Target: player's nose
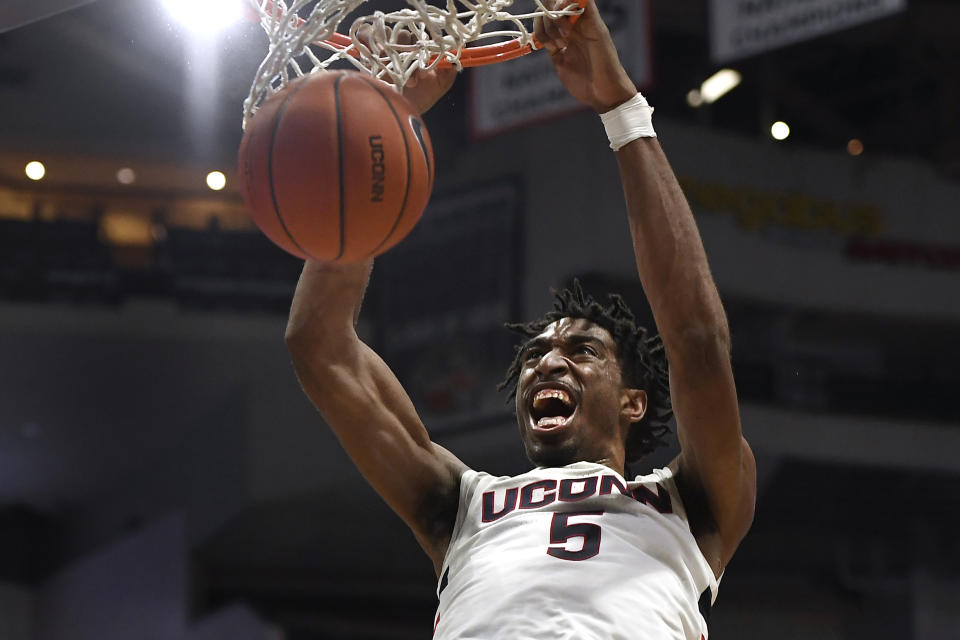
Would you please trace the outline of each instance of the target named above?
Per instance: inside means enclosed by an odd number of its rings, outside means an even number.
[[[546,379],[551,379],[563,375],[568,369],[568,360],[556,349],[551,349],[542,356],[534,368],[535,373],[541,378]]]

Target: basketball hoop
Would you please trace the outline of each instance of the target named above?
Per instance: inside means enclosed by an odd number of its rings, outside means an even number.
[[[380,11],[354,19],[346,35],[336,32],[342,20],[368,0],[291,0],[247,0],[252,19],[259,22],[270,39],[268,54],[258,69],[248,97],[244,103],[243,127],[265,100],[298,78],[343,60],[400,90],[416,71],[444,67],[462,68],[497,63],[519,57],[542,47],[531,32],[533,19],[539,16],[577,18],[588,0],[572,0],[569,9],[549,11],[540,0],[531,0],[535,6],[528,12],[510,13],[514,0],[442,0],[446,6],[436,6],[425,0],[406,0],[409,8],[385,13]],[[361,42],[357,34],[366,26],[369,30],[369,43]],[[466,46],[471,42],[493,41],[488,45]]]

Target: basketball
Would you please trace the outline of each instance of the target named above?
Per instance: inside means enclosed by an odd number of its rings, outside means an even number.
[[[387,84],[368,75],[351,71],[322,71],[300,78],[267,100],[248,123],[239,150],[239,172],[244,200],[257,226],[277,245],[299,258],[330,262],[355,263],[379,255],[402,240],[419,220],[433,190],[434,162],[431,143],[426,127],[409,102]]]

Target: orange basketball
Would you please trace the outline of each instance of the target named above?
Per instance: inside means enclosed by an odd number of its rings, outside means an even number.
[[[420,218],[433,189],[434,162],[429,133],[410,103],[390,86],[367,75],[350,71],[317,72],[293,82],[266,101],[248,122],[239,150],[239,172],[244,200],[259,228],[276,244],[298,258],[347,263],[358,262],[383,253],[406,236]]]

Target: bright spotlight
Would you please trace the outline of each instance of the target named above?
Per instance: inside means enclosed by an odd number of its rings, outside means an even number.
[[[771,125],[770,134],[776,140],[781,141],[786,139],[790,134],[790,128],[786,122],[778,121]]]
[[[179,22],[193,32],[202,35],[212,35],[243,18],[243,0],[163,0],[164,5],[169,13]]]
[[[28,178],[35,181],[38,181],[44,178],[46,171],[44,164],[38,161],[31,161],[25,165],[25,173]]]
[[[226,184],[226,177],[221,171],[212,171],[206,175],[206,185],[212,190],[219,191],[225,188]]]
[[[729,92],[741,83],[742,77],[740,73],[732,69],[725,68],[718,71],[709,78],[703,82],[700,88],[700,94],[704,102],[711,104]]]

